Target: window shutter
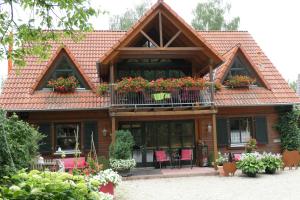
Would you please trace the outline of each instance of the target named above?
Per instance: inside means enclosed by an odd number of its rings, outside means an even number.
[[[218,118],[217,121],[217,140],[218,146],[224,146],[228,145],[228,132],[227,119],[225,118]]]
[[[45,136],[40,143],[39,150],[40,153],[50,153],[52,151],[51,134],[51,124],[49,123],[44,123],[42,124],[38,124],[38,131],[44,135]]]
[[[91,147],[91,135],[93,131],[93,138],[96,150],[98,149],[98,132],[97,121],[89,121],[84,123],[84,137],[83,135],[84,141],[84,151],[90,151]]]
[[[255,117],[255,133],[256,139],[259,145],[260,144],[267,144],[268,142],[268,138],[267,125],[267,121],[266,117]]]

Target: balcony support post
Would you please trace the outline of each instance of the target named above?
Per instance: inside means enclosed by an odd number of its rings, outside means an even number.
[[[115,96],[115,93],[113,85],[114,81],[114,71],[115,71],[113,62],[111,62],[110,65],[110,71],[109,69],[110,77],[110,84],[111,84],[110,88],[111,104],[112,106],[115,102],[115,98],[114,100]]]
[[[214,103],[214,91],[215,87],[214,87],[213,68],[213,61],[214,60],[210,59],[209,67],[209,71],[210,85],[211,102],[212,106]]]
[[[217,169],[216,158],[217,160],[218,154],[217,140],[217,136],[216,121],[216,113],[213,113],[212,116],[212,126],[213,142],[213,149],[214,161],[214,165],[215,169]]]
[[[115,141],[116,135],[115,136],[116,128],[116,120],[114,116],[112,117],[111,118],[111,124],[112,126],[111,131],[111,135],[112,143],[116,142]]]

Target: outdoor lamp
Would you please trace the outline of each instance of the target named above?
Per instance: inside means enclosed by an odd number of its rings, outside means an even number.
[[[207,126],[208,133],[211,133],[212,131],[212,126],[210,122],[209,122]]]
[[[103,128],[102,133],[105,138],[107,136],[107,132],[108,132],[106,128]]]

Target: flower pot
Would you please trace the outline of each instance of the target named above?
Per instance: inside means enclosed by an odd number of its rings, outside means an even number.
[[[99,191],[104,193],[108,193],[109,194],[114,195],[114,187],[113,183],[110,182],[105,185],[102,185],[99,187]]]
[[[130,169],[125,169],[124,170],[120,170],[116,171],[123,177],[127,177],[130,176]]]
[[[242,171],[243,173],[244,174],[248,176],[249,177],[256,177],[257,172],[246,172]]]
[[[237,169],[236,167],[236,163],[234,162],[227,162],[223,164],[223,168],[225,176],[229,176],[230,175],[234,176],[235,173]]]
[[[276,170],[276,168],[272,168],[266,167],[265,172],[267,174],[275,174]]]
[[[217,166],[218,170],[220,176],[225,176],[225,174],[223,166]]]

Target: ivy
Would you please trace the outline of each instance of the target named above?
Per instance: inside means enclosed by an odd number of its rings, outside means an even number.
[[[280,115],[279,120],[275,127],[278,131],[280,133],[281,139],[281,144],[282,150],[295,150],[300,149],[300,132],[299,123],[300,111],[296,109],[293,110],[288,112],[286,112]]]

